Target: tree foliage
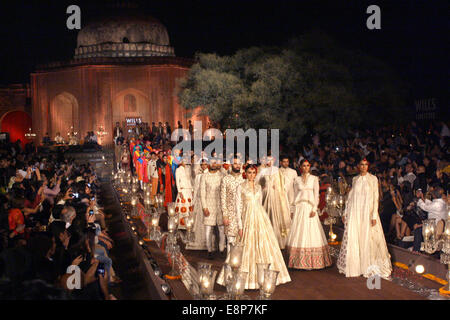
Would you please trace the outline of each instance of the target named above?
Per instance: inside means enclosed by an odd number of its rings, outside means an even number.
[[[314,131],[323,134],[334,135],[344,133],[350,129],[387,120],[379,114],[395,119],[399,108],[404,105],[404,92],[401,84],[390,69],[383,63],[362,53],[348,50],[339,46],[330,38],[319,32],[314,32],[292,40],[285,47],[253,47],[239,50],[233,56],[219,56],[215,54],[197,53],[196,58],[197,62],[193,65],[186,78],[181,80],[178,95],[181,105],[192,110],[202,105],[202,114],[208,115],[212,121],[220,124],[222,128],[280,128],[281,142],[290,145],[296,145],[306,133]]]

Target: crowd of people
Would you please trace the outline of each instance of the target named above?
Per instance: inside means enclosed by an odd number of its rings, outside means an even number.
[[[62,299],[105,300],[116,299],[110,292],[110,287],[121,281],[115,274],[109,253],[114,243],[109,235],[105,222],[106,214],[97,200],[100,186],[94,169],[89,163],[79,164],[59,153],[38,154],[35,150],[28,151],[22,149],[20,144],[3,143],[0,147],[0,204],[0,299]]]
[[[413,121],[409,126],[400,128],[385,128],[350,133],[345,137],[334,139],[314,135],[296,155],[286,149],[280,159],[281,168],[275,167],[273,157],[261,158],[258,164],[252,164],[250,160],[236,157],[231,162],[225,160],[221,153],[216,160],[195,157],[193,153],[187,155],[172,153],[171,146],[153,145],[153,141],[140,137],[132,137],[128,144],[121,140],[116,157],[119,166],[136,174],[142,183],[152,183],[152,196],[160,192],[165,196],[164,206],[171,202],[176,202],[176,211],[180,213],[180,228],[183,228],[183,219],[192,211],[195,217],[195,241],[186,247],[207,252],[207,257],[212,258],[216,252],[225,258],[227,245],[244,238],[251,242],[258,238],[260,243],[268,243],[272,235],[261,240],[259,233],[245,234],[242,218],[238,215],[240,202],[230,195],[227,200],[228,187],[235,196],[242,196],[237,188],[247,182],[245,168],[255,168],[257,186],[261,187],[259,201],[271,223],[270,229],[264,223],[260,226],[275,237],[278,249],[288,251],[290,268],[315,269],[330,266],[329,249],[321,225],[304,218],[320,216],[317,221],[326,219],[325,190],[337,180],[349,196],[348,205],[358,203],[362,190],[351,197],[352,187],[361,175],[361,166],[366,165],[369,172],[371,193],[369,198],[376,202],[376,216],[373,210],[368,213],[371,217],[367,225],[377,226],[379,247],[386,247],[385,238],[392,243],[419,251],[422,239],[422,220],[429,218],[436,219],[438,238],[442,234],[448,214],[447,203],[450,167],[448,160],[449,129],[445,123],[432,123],[428,126],[418,125]],[[391,267],[387,248],[377,253],[377,259],[384,264],[379,266],[385,276],[389,276]],[[278,265],[277,254],[272,251],[273,255],[251,256],[254,263],[259,259]],[[347,275],[355,273],[347,267],[353,263],[345,256],[341,259],[340,270]],[[308,167],[307,173],[317,177],[317,183],[305,176],[304,161]],[[359,252],[349,242],[345,241],[345,250]],[[245,287],[254,288],[254,279],[249,279]],[[218,244],[215,243],[214,228],[218,228]],[[286,274],[279,279],[282,283],[290,280]],[[368,275],[367,270],[359,270],[360,274]],[[349,213],[345,210],[343,220],[346,228],[345,218]],[[230,212],[237,217],[235,222],[230,217]],[[293,159],[293,169],[288,166]],[[249,265],[250,274],[254,271]],[[274,245],[267,244],[266,249]]]
[[[322,143],[317,135],[312,138],[312,143],[304,147],[302,151],[298,153],[297,162],[307,157],[313,164],[312,169],[318,175],[325,180],[330,177],[336,180],[340,177],[350,186],[352,177],[357,173],[357,162],[360,157],[364,157],[370,162],[370,171],[378,177],[380,192],[380,216],[384,232],[388,242],[410,248],[415,251],[420,251],[422,221],[428,217],[441,221],[447,219],[447,213],[446,204],[450,178],[449,151],[450,131],[444,122],[430,123],[427,127],[413,122],[408,126],[396,129],[392,128],[383,128],[371,131],[353,133],[347,137],[330,142],[326,141]],[[438,230],[442,231],[443,223],[440,222]]]
[[[328,244],[321,223],[327,216],[325,198],[326,189],[338,180],[348,198],[343,218],[345,233],[337,268],[348,276],[368,275],[367,270],[352,270],[355,252],[353,224],[356,208],[371,199],[366,226],[377,226],[379,243],[390,242],[418,252],[422,241],[422,221],[429,218],[436,219],[437,238],[442,235],[448,214],[449,166],[448,152],[450,132],[445,123],[412,124],[401,128],[384,128],[348,133],[346,137],[333,138],[314,135],[298,150],[281,150],[280,167],[274,165],[276,160],[271,155],[255,163],[236,155],[222,161],[223,154],[214,159],[172,153],[174,142],[170,141],[171,126],[160,123],[142,124],[125,136],[118,122],[114,130],[115,153],[117,169],[130,170],[144,184],[151,184],[151,197],[162,192],[165,206],[174,201],[180,218],[179,227],[183,229],[186,216],[192,214],[195,218],[193,241],[186,245],[187,250],[204,250],[207,259],[219,255],[228,262],[227,252],[233,244],[244,243],[246,256],[244,266],[253,277],[248,278],[245,288],[257,288],[256,262],[269,263],[280,272],[278,284],[290,281],[287,268],[312,270],[332,265]],[[4,298],[26,298],[36,292],[47,292],[49,299],[116,299],[108,290],[120,280],[115,274],[109,253],[114,244],[105,225],[106,214],[97,200],[99,185],[94,168],[88,164],[78,164],[60,153],[39,154],[31,143],[22,148],[21,142],[0,145],[0,261],[1,293]],[[80,286],[75,285],[67,270],[71,266],[78,266],[81,271]],[[382,249],[378,258],[385,264],[379,267],[388,276],[390,269],[387,250]],[[225,283],[223,269],[217,282]],[[285,264],[282,253],[288,257]],[[365,179],[365,166],[369,175]]]

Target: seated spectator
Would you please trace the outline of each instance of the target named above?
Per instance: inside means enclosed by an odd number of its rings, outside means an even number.
[[[439,239],[443,232],[446,219],[448,214],[447,205],[446,201],[443,198],[443,189],[437,186],[431,193],[433,201],[427,199],[425,200],[422,192],[418,192],[419,202],[418,200],[417,206],[428,213],[428,219],[435,219],[436,223],[436,238]]]

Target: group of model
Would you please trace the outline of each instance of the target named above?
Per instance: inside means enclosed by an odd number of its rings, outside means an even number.
[[[244,249],[241,271],[248,272],[246,289],[259,289],[257,277],[257,263],[270,263],[270,269],[279,271],[277,285],[291,281],[287,268],[309,270],[326,268],[332,265],[328,243],[319,218],[319,180],[317,176],[310,174],[310,164],[306,159],[301,162],[301,175],[289,167],[289,158],[281,158],[281,168],[272,165],[274,161],[270,156],[259,166],[252,164],[243,165],[237,156],[227,167],[215,160],[203,159],[192,165],[182,159],[174,171],[167,154],[158,159],[153,152],[148,162],[149,171],[148,175],[152,184],[152,195],[158,192],[165,194],[165,205],[169,202],[175,202],[175,209],[180,218],[180,228],[184,228],[184,218],[191,213],[194,217],[194,240],[186,245],[187,250],[206,250],[211,260],[217,250],[216,234],[218,234],[218,250],[220,255],[228,260],[227,253],[230,249],[230,244],[241,242]],[[349,193],[343,217],[345,228],[337,264],[339,271],[347,277],[372,276],[376,274],[384,278],[389,278],[392,270],[391,262],[378,213],[378,179],[368,172],[369,163],[364,159],[359,162],[360,174],[353,178],[352,187]],[[224,285],[223,270],[218,276],[217,283]],[[283,257],[282,250],[286,250],[287,266]],[[140,166],[137,160],[137,172]]]

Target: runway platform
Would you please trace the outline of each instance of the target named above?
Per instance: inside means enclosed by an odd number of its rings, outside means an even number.
[[[289,269],[292,282],[277,286],[272,298],[276,300],[416,300],[443,299],[437,292],[443,285],[423,277],[409,270],[405,270],[403,266],[407,265],[412,268],[417,262],[424,263],[427,270],[433,270],[441,276],[446,272],[445,266],[439,264],[439,260],[428,255],[414,254],[404,249],[389,245],[389,250],[393,259],[393,266],[394,270],[391,281],[381,279],[381,289],[369,289],[367,285],[367,279],[362,277],[348,278],[339,273],[335,264],[339,250],[339,245],[331,246],[333,265],[327,269],[309,271]],[[181,248],[181,259],[184,263],[183,279],[171,280],[164,277],[172,269],[168,257],[164,250],[164,246],[160,247],[155,241],[146,241],[147,231],[143,223],[139,218],[135,219],[128,217],[131,210],[130,205],[120,200],[119,194],[108,181],[104,181],[103,192],[116,195],[108,198],[109,206],[117,207],[124,225],[124,229],[131,241],[133,251],[139,262],[139,268],[146,286],[150,299],[171,300],[194,300],[195,298],[192,281],[198,262],[211,262],[215,270],[220,271],[225,259],[216,255],[213,260],[208,260],[206,251],[199,251],[185,250],[183,244],[179,241]],[[216,283],[214,291],[218,298],[226,292],[225,288]],[[246,290],[245,294],[251,299],[257,299],[258,290]],[[167,217],[162,215],[160,223],[164,232],[167,221]],[[164,284],[171,288],[169,293],[163,289]],[[336,227],[335,231],[338,235],[343,233]],[[403,268],[396,266],[397,261]]]

